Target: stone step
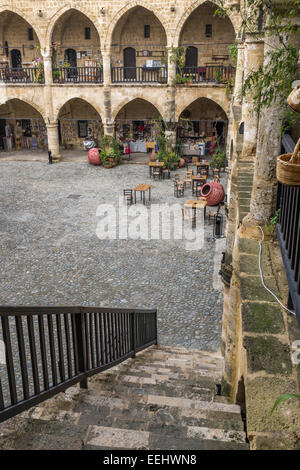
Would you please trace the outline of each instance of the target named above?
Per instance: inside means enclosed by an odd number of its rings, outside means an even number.
[[[0,448],[4,449],[91,450],[103,449],[108,450],[126,449],[173,450],[211,450],[215,449],[248,450],[244,428],[239,406],[233,404],[229,398],[216,395],[218,383],[222,375],[223,359],[219,352],[210,352],[167,347],[152,347],[115,367],[90,378],[88,391],[73,387],[36,407],[10,420],[17,423],[18,432],[8,432],[3,439],[0,434]]]
[[[95,426],[91,426],[88,433],[85,448],[92,449],[120,450],[124,449],[167,450],[179,449],[184,450],[216,450],[229,449],[236,450],[249,449],[243,440],[243,436],[238,431],[227,432],[201,427],[188,427],[186,431],[186,436],[175,437],[172,435],[157,433],[153,433],[146,431],[137,431],[113,427]]]

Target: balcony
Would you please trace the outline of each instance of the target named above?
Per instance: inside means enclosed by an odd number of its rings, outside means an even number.
[[[187,82],[198,83],[226,83],[230,82],[233,78],[235,74],[235,69],[230,65],[228,66],[206,66],[190,67],[186,67],[182,70],[181,77],[183,80],[183,82],[185,78]]]
[[[39,68],[18,68],[0,67],[0,81],[7,84],[12,84],[16,83],[25,84],[44,84],[44,73],[43,69]]]
[[[53,82],[56,83],[103,83],[103,69],[100,67],[62,67],[60,68],[53,68]]]
[[[168,73],[166,65],[161,67],[153,67],[149,68],[145,67],[112,67],[111,71],[112,75],[112,83],[162,83],[160,84],[167,83],[167,77]]]

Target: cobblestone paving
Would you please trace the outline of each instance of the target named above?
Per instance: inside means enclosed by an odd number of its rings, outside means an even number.
[[[1,162],[0,207],[1,255],[0,304],[25,305],[88,305],[117,307],[158,308],[159,342],[164,345],[173,345],[206,350],[218,350],[220,341],[222,310],[222,292],[213,282],[215,246],[212,236],[213,226],[205,226],[205,247],[199,251],[186,251],[184,241],[108,240],[99,240],[96,235],[97,222],[96,209],[100,203],[117,203],[125,187],[133,187],[140,183],[152,183],[152,203],[182,203],[191,197],[191,190],[187,189],[184,199],[174,198],[172,181],[153,181],[149,179],[148,167],[143,165],[125,165],[109,170],[82,163],[61,163],[53,166],[38,162]]]

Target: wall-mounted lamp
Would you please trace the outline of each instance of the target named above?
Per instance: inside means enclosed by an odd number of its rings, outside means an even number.
[[[103,14],[104,16],[105,12],[105,8],[103,7],[102,6],[100,10],[101,14]]]
[[[42,17],[43,15],[43,14],[42,10],[38,10],[38,16]]]
[[[171,6],[171,12],[175,12],[175,6]]]

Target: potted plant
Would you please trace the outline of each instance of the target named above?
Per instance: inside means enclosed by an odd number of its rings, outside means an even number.
[[[111,136],[105,135],[107,136],[104,136],[101,142],[101,148],[102,150],[100,154],[100,158],[103,163],[104,168],[111,168],[121,163],[122,161],[122,154],[119,143]]]

